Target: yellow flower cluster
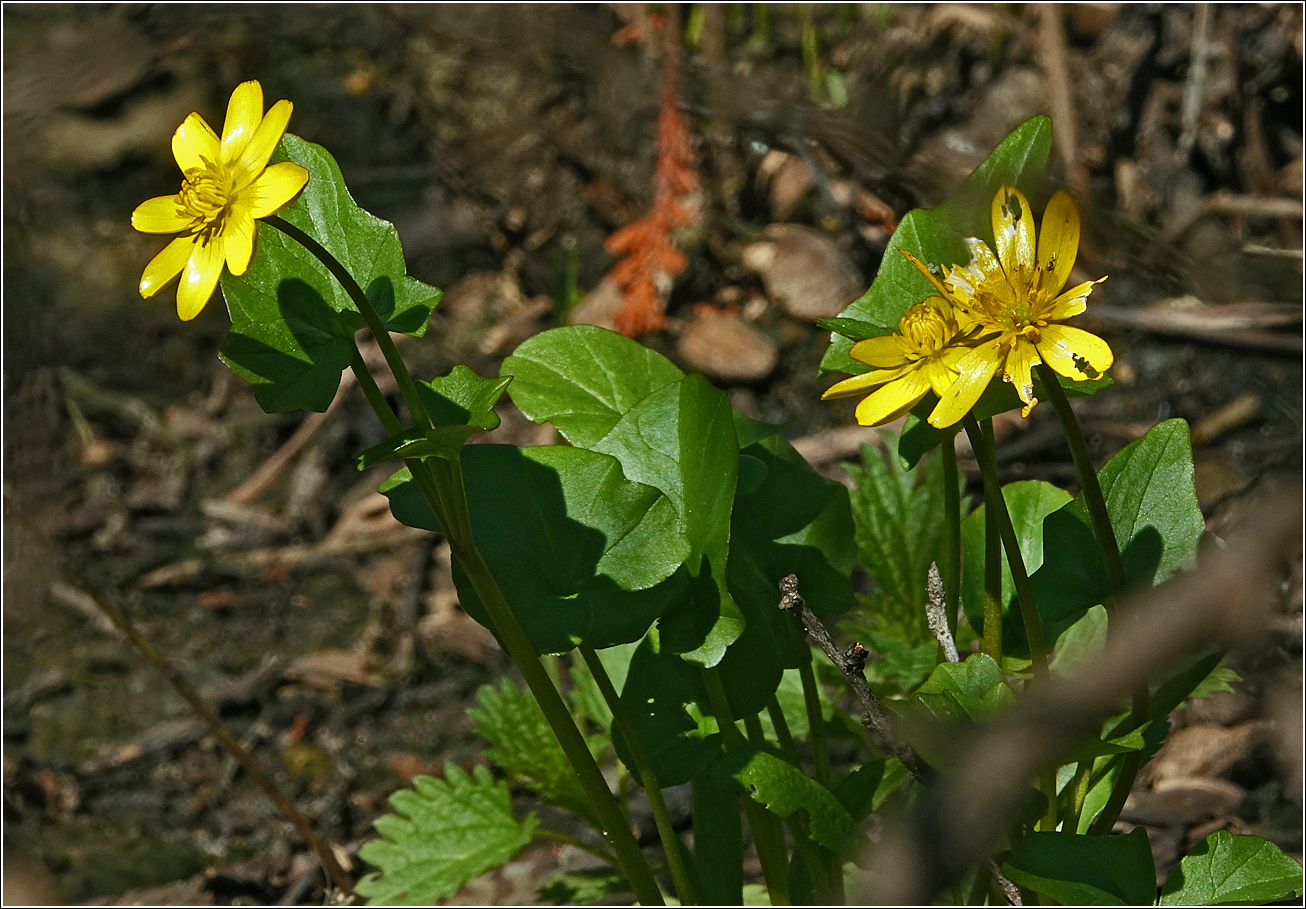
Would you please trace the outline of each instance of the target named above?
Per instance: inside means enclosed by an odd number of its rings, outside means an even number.
[[[939,293],[911,307],[903,317],[896,334],[861,341],[852,346],[850,356],[875,369],[837,383],[825,392],[822,399],[852,396],[874,389],[857,407],[858,423],[873,427],[905,415],[932,390],[940,399],[928,418],[931,425],[941,428],[956,423],[973,407],[998,370],[1003,368],[1003,380],[1013,385],[1023,403],[1023,417],[1037,404],[1032,383],[1032,368],[1043,362],[1061,375],[1080,381],[1098,377],[1112,365],[1113,355],[1105,341],[1087,331],[1060,323],[1083,312],[1093,285],[1105,279],[1085,282],[1063,291],[1077,256],[1081,216],[1071,196],[1059,190],[1048,203],[1036,242],[1033,218],[1026,197],[1015,187],[1002,186],[992,200],[991,215],[996,250],[975,237],[966,239],[971,261],[964,266],[930,267],[905,250],[898,250],[921,271]]]
[[[147,265],[140,283],[141,297],[150,298],[180,276],[177,305],[180,318],[188,321],[198,315],[213,293],[225,266],[234,275],[243,275],[252,257],[255,239],[255,220],[271,215],[288,205],[306,185],[310,174],[303,166],[289,162],[267,165],[285,133],[292,110],[291,102],[282,99],[264,114],[262,87],[256,80],[239,84],[230,99],[221,138],[198,113],[191,113],[173,135],[172,150],[185,179],[178,194],[149,199],[134,210],[131,223],[137,231],[155,234],[180,233]]]

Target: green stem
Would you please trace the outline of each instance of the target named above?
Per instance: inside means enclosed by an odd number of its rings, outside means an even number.
[[[821,696],[813,668],[814,656],[804,640],[803,645],[808,655],[806,660],[799,659],[799,670],[804,693],[804,699],[809,721],[809,736],[813,752],[815,779],[827,789],[833,789],[833,780],[828,749],[828,737],[821,704]],[[794,634],[798,633],[795,627]]]
[[[744,808],[753,837],[772,905],[791,905],[787,877],[787,860],[782,828],[778,827],[778,819],[745,793],[743,801]],[[735,724],[728,700],[717,669],[702,669],[702,676],[712,712],[717,720],[724,744],[727,750],[745,745],[745,740]]]
[[[945,518],[945,546],[941,568],[945,591],[946,612],[950,630],[955,639],[959,622],[960,561],[961,557],[960,526],[961,521],[959,480],[954,441],[950,436],[940,446],[943,474]]]
[[[355,341],[351,335],[351,369],[369,404],[389,435],[396,435],[403,431],[402,424],[377,385]]]
[[[777,698],[773,694],[766,707],[776,733],[778,743],[781,749],[789,758],[795,767],[802,768],[801,760],[797,751],[795,742]]]
[[[508,655],[517,664],[584,789],[602,829],[639,901],[647,905],[666,904],[649,866],[580,731],[474,542],[460,471],[454,466],[452,473],[441,465],[408,460],[412,476],[444,531],[452,552],[470,581]],[[351,297],[382,350],[415,421],[422,425],[431,425],[408,370],[370,301],[350,274],[332,254],[306,233],[275,216],[265,220],[298,242],[327,268]],[[364,390],[376,411],[386,427],[398,422],[381,396],[372,397],[365,382]]]
[[[1001,541],[998,527],[996,510],[985,508],[985,535],[983,648],[1000,666],[1002,658],[1003,616],[1001,559]],[[985,439],[991,448],[994,444],[992,420],[987,418],[981,424]]]
[[[621,732],[647,794],[657,829],[663,845],[670,871],[682,905],[701,903],[701,897],[693,885],[686,866],[683,845],[673,826],[663,794],[641,738],[625,704],[620,698],[602,662],[592,646],[582,643],[578,649],[612,714],[616,726]]]
[[[563,832],[549,829],[536,828],[531,835],[533,839],[540,839],[560,843],[586,852],[600,859],[615,869],[620,868],[620,863],[615,855],[609,851]]]
[[[1140,750],[1125,754],[1121,762],[1120,770],[1106,804],[1098,815],[1089,831],[1091,835],[1104,836],[1109,835],[1126,801],[1138,772],[1143,765],[1143,754]]]
[[[1023,619],[1036,678],[1042,680],[1048,679],[1048,656],[1041,621],[1037,611],[1015,532],[999,483],[993,449],[972,414],[964,416],[964,426],[975,453],[984,483],[986,510],[996,513],[999,532],[1006,553]]]
[[[416,386],[395,346],[390,334],[363,290],[339,261],[315,239],[297,227],[277,216],[271,216],[262,220],[291,237],[322,263],[337,280],[352,300],[378,344],[394,376],[415,423],[424,426],[430,426],[431,422],[418,395]]]
[[[69,572],[70,577],[88,594],[96,605],[122,633],[155,667],[204,723],[223,749],[227,752],[297,831],[317,857],[337,887],[345,894],[353,894],[353,882],[337,861],[333,852],[317,835],[310,824],[268,776],[264,775],[249,753],[228,730],[199,694],[163,654],[155,648],[111,602],[79,577]]]
[[[1090,789],[1091,771],[1094,765],[1094,761],[1089,759],[1078,764],[1074,774],[1067,788],[1069,795],[1067,806],[1062,825],[1063,832],[1074,834],[1078,833],[1078,828],[1085,800]]]
[[[1037,829],[1041,831],[1055,831],[1057,826],[1057,796],[1056,781],[1057,769],[1055,766],[1044,771],[1040,777],[1040,788],[1047,800],[1048,804],[1047,811],[1038,823]]]

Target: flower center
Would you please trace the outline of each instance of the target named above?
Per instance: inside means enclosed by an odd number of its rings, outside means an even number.
[[[222,231],[228,211],[231,193],[230,181],[215,168],[193,168],[186,173],[179,195],[184,214],[191,219],[189,230],[193,233],[203,234],[204,243]]]
[[[919,358],[936,353],[950,343],[958,331],[958,326],[949,313],[945,313],[931,298],[911,307],[904,315],[899,324],[899,333],[913,348]]]

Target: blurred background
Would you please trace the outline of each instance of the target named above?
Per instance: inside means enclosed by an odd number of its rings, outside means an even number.
[[[1082,322],[1108,339],[1117,355],[1111,391],[1078,404],[1099,461],[1170,416],[1192,424],[1199,496],[1213,533],[1267,477],[1302,475],[1302,8],[1298,5],[641,5],[532,6],[4,5],[4,758],[6,894],[18,868],[29,899],[112,900],[146,887],[157,902],[311,901],[322,897],[314,861],[152,669],[118,639],[65,569],[114,598],[205,694],[328,837],[355,850],[394,788],[451,760],[471,764],[480,750],[464,712],[476,687],[508,670],[492,639],[458,609],[445,549],[393,522],[375,490],[384,474],[356,472],[352,455],[382,438],[360,395],[343,391],[329,421],[300,413],[267,416],[216,356],[229,320],[218,297],[194,323],[179,323],[170,291],[143,302],[135,285],[162,241],[130,229],[133,207],[180,185],[169,137],[191,110],[219,128],[231,88],[249,78],[296,106],[289,130],[329,149],[361,206],[397,224],[412,274],[446,291],[425,338],[401,346],[419,378],[464,361],[484,375],[531,333],[577,320],[611,325],[628,303],[603,242],[654,204],[655,134],[665,100],[665,31],[683,35],[672,102],[687,130],[699,188],[682,199],[694,217],[674,238],[689,264],[658,286],[667,324],[640,340],[728,389],[737,410],[775,424],[829,475],[883,433],[853,426],[854,400],[821,404],[817,365],[829,339],[811,320],[836,314],[869,284],[901,215],[942,201],[1012,128],[1040,112],[1054,117],[1053,181],[1075,193],[1084,211],[1083,276],[1105,276]],[[1132,822],[1148,823],[1160,867],[1214,828],[1262,834],[1300,858],[1301,752],[1277,753],[1272,723],[1301,725],[1301,561],[1277,628],[1235,662],[1245,682],[1174,721],[1193,730],[1137,791]],[[1003,477],[1073,484],[1073,470],[1050,407],[998,421]],[[516,874],[470,885],[467,901],[526,902],[563,857],[550,850],[524,852]],[[553,438],[505,405],[495,439],[530,445]]]

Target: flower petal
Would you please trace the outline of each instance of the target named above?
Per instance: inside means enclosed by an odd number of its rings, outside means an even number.
[[[1063,325],[1049,325],[1041,330],[1041,337],[1037,346],[1043,361],[1061,375],[1077,380],[1096,378],[1110,368],[1113,362],[1113,354],[1108,344],[1102,339],[1082,329]]]
[[[1035,232],[1033,218],[1027,199],[1021,191],[1011,186],[1002,186],[995,195],[991,207],[991,216],[997,257],[1017,296],[1027,293],[1036,268]]]
[[[865,426],[876,426],[902,416],[918,403],[930,389],[930,383],[923,370],[916,369],[906,374],[896,381],[887,384],[865,398],[857,407],[856,414],[858,423]]]
[[[245,209],[241,208],[232,211],[222,232],[221,242],[224,246],[226,264],[231,273],[236,276],[243,275],[247,269],[252,256],[255,234],[255,220]]]
[[[916,364],[910,364],[896,369],[876,370],[842,380],[829,388],[822,394],[822,399],[826,400],[854,396],[870,388],[876,387],[897,379],[908,372],[914,369]]]
[[[196,243],[182,275],[178,290],[177,309],[179,317],[184,321],[190,321],[200,313],[212,295],[222,272],[224,261],[224,244],[215,241],[207,243]]]
[[[178,233],[187,229],[193,220],[185,214],[178,196],[164,196],[150,199],[137,206],[131,217],[132,228],[143,233],[158,234]]]
[[[189,235],[174,239],[148,263],[143,273],[139,286],[140,295],[147,300],[176,279],[186,265],[195,244],[195,239]]]
[[[223,129],[219,158],[221,164],[229,166],[243,155],[261,122],[263,114],[263,99],[261,85],[252,79],[237,86],[230,97]]]
[[[853,345],[849,353],[852,358],[868,365],[880,368],[892,368],[904,365],[908,361],[903,352],[902,339],[900,335],[896,334],[862,340]]]
[[[940,276],[932,272],[929,266],[912,253],[905,249],[897,247],[898,251],[927,278],[940,294],[947,298],[948,292],[942,281]]]
[[[1043,312],[1039,314],[1040,318],[1050,321],[1060,322],[1081,314],[1086,309],[1086,301],[1094,285],[1105,280],[1105,277],[1092,281],[1084,282],[1066,291],[1051,301]]]
[[[1033,394],[1032,373],[1033,367],[1042,361],[1036,346],[1022,337],[1016,337],[1006,358],[1003,379],[1013,385],[1023,403],[1022,416],[1027,417],[1037,401]]]
[[[957,363],[958,376],[929,417],[929,423],[937,428],[947,427],[959,421],[973,407],[985,390],[1005,356],[1004,341],[999,338],[976,347]]]
[[[242,192],[240,198],[242,204],[247,205],[252,218],[262,218],[273,214],[291,202],[309,180],[309,171],[300,165],[290,162],[282,162],[269,167],[262,172],[257,179]]]
[[[192,112],[185,119],[175,132],[172,139],[172,148],[175,159],[184,175],[195,168],[206,168],[205,160],[211,163],[218,161],[219,141],[218,137],[200,114]]]
[[[267,165],[268,161],[279,144],[286,130],[293,108],[292,102],[286,100],[280,100],[266,114],[234,167],[234,181],[237,192],[250,183]]]
[[[1038,239],[1038,286],[1050,295],[1056,294],[1068,280],[1076,258],[1080,239],[1080,213],[1072,197],[1062,189],[1053,195],[1045,210]]]

